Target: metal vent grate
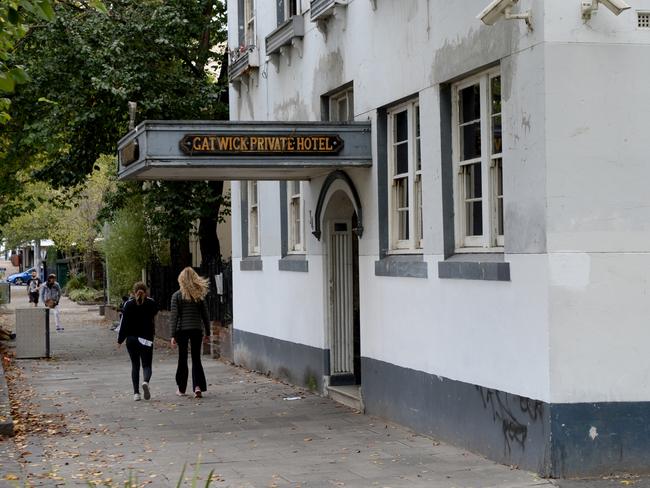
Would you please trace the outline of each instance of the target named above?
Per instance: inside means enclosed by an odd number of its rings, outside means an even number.
[[[650,29],[650,12],[637,12],[638,24],[637,23],[638,28],[649,29]]]

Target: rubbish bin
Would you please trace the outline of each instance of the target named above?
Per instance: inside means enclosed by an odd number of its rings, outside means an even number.
[[[10,303],[11,299],[11,288],[10,283],[6,282],[0,282],[0,304],[6,304]]]
[[[22,359],[50,357],[49,311],[48,308],[32,308],[20,308],[16,309],[16,359]]]

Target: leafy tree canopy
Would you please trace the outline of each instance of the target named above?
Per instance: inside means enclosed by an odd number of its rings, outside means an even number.
[[[59,2],[56,7],[56,16],[53,21],[31,29],[23,38],[15,50],[6,69],[23,66],[31,82],[15,86],[15,92],[9,95],[11,118],[0,135],[0,224],[26,209],[35,207],[32,199],[16,198],[26,181],[37,180],[49,182],[53,188],[74,187],[91,174],[100,155],[115,153],[117,140],[128,131],[128,101],[138,102],[138,119],[227,119],[227,106],[223,101],[225,88],[217,80],[212,68],[221,56],[214,49],[225,41],[225,4],[218,0],[114,0],[110,4],[106,15],[77,2]]]

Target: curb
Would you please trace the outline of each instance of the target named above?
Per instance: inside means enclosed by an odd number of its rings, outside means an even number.
[[[11,406],[9,401],[8,390],[4,369],[4,363],[0,368],[0,435],[5,436],[14,436],[14,423],[11,414]],[[4,362],[0,360],[0,364]]]

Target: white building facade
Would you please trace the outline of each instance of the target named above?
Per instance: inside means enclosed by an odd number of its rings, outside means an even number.
[[[495,459],[554,477],[648,470],[650,410],[650,285],[650,207],[646,117],[650,109],[650,0],[627,0],[632,7],[616,17],[602,5],[590,18],[583,17],[581,0],[519,0],[512,12],[530,11],[532,29],[522,20],[500,20],[488,27],[476,18],[489,0],[237,0],[228,2],[231,65],[230,114],[233,121],[357,121],[371,124],[372,167],[318,173],[306,181],[250,180],[232,183],[234,318],[234,362],[327,392],[329,385],[358,385],[366,413],[382,416]]]

